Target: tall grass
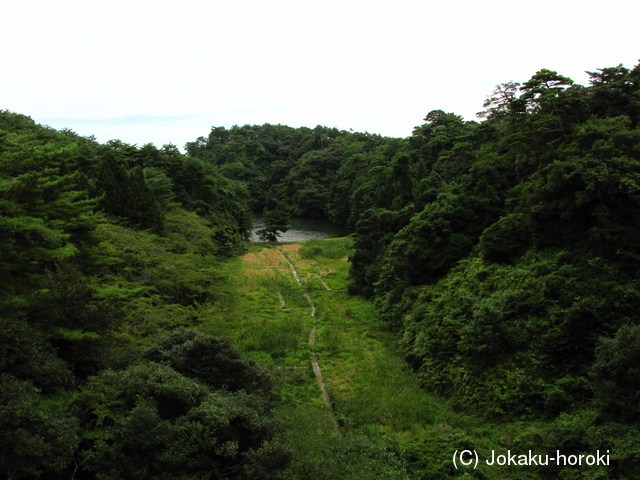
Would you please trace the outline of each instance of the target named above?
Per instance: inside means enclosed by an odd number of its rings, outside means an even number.
[[[345,237],[341,238],[327,239],[324,240],[314,239],[304,242],[303,246],[300,250],[300,254],[303,258],[308,259],[321,258],[337,260],[348,257],[353,251],[353,240],[349,237]]]
[[[299,250],[288,253],[303,279],[302,287],[296,283],[288,267],[273,266],[273,251],[269,268],[255,263],[256,256],[267,246],[250,247],[254,265],[231,259],[221,270],[229,279],[218,303],[200,314],[203,330],[232,339],[236,345],[270,371],[276,380],[282,401],[278,410],[293,452],[293,462],[287,478],[295,479],[358,478],[421,478],[410,475],[397,445],[404,445],[422,468],[420,461],[440,443],[432,441],[433,435],[448,435],[447,448],[469,433],[480,447],[496,445],[495,432],[481,432],[477,422],[454,412],[445,402],[421,389],[418,378],[407,365],[395,347],[394,337],[381,320],[372,304],[361,298],[348,295],[346,291],[348,264],[346,258],[351,250],[351,239],[308,240]],[[324,406],[310,364],[309,355],[312,349],[316,353],[334,408],[331,412]],[[322,277],[332,288],[328,292],[317,278],[303,278],[313,271],[323,271]],[[310,294],[317,309],[317,318],[311,319],[309,305],[304,296],[305,290]],[[308,345],[308,336],[313,323],[316,328],[315,346]],[[442,463],[447,461],[449,453],[442,453]]]

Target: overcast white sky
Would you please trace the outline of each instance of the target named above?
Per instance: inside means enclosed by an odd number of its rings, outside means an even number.
[[[95,135],[100,142],[116,138],[136,145],[172,143],[183,149],[184,143],[209,134],[211,127],[266,123],[313,127],[319,125],[399,137],[409,136],[430,110],[440,109],[473,119],[497,84],[509,81],[525,82],[540,68],[552,69],[586,86],[588,77],[583,71],[619,65],[633,68],[640,58],[639,0],[520,2],[501,0],[395,0],[391,1],[331,0],[320,1],[290,0],[171,0],[60,0],[5,0],[0,8],[0,108],[29,115],[37,122],[57,128],[69,128],[82,135]]]

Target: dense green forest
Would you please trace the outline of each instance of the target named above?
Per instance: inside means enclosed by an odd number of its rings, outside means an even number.
[[[324,219],[353,228],[348,293],[372,301],[426,392],[438,394],[455,413],[482,420],[498,433],[500,447],[580,455],[609,450],[612,458],[608,467],[550,466],[541,470],[516,471],[511,478],[635,479],[640,475],[640,275],[640,68],[618,66],[590,71],[590,85],[582,86],[556,72],[542,69],[523,83],[501,83],[488,98],[478,123],[435,109],[405,140],[324,127],[294,128],[281,125],[218,127],[186,146],[186,155],[171,145],[138,147],[115,141],[105,143],[35,124],[29,117],[5,111],[0,113],[0,382],[0,474],[9,479],[232,478],[292,478],[291,456],[274,415],[281,389],[271,374],[228,340],[199,330],[205,308],[226,303],[222,263],[244,251],[253,211],[282,219],[289,215]],[[450,466],[453,450],[483,448],[481,435],[454,424],[407,440],[397,452],[407,463],[408,479],[491,478],[485,471],[459,471]],[[215,314],[223,321],[224,307]]]
[[[30,118],[9,112],[0,113],[0,285],[0,369],[0,476],[9,479],[34,478],[114,479],[119,478],[271,478],[287,460],[288,452],[270,441],[275,429],[271,413],[275,400],[269,374],[225,340],[205,335],[192,328],[198,324],[198,305],[215,302],[217,286],[222,280],[215,269],[220,260],[239,253],[251,222],[246,187],[219,174],[210,164],[180,154],[175,147],[133,146],[114,141],[103,145],[68,131],[58,131],[35,124]]]

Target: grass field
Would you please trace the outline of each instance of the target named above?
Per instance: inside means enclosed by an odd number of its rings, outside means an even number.
[[[396,349],[393,333],[386,329],[372,304],[362,298],[349,295],[346,288],[351,240],[344,238],[287,244],[249,244],[246,255],[223,263],[221,272],[228,280],[216,303],[200,316],[205,319],[201,328],[209,333],[230,338],[235,345],[271,372],[277,382],[282,401],[277,411],[294,457],[288,478],[314,479],[353,478],[409,479],[454,478],[448,474],[451,461],[447,449],[463,448],[471,431],[476,444],[491,446],[496,440],[491,430],[484,431],[470,419],[456,413],[442,400],[420,388],[417,378]],[[323,402],[309,359],[313,352],[318,361],[332,404],[331,410]],[[426,461],[437,449],[441,449],[436,462]],[[315,343],[310,345],[308,335],[315,328]],[[316,317],[311,316],[312,308],[304,292],[312,299]],[[300,284],[293,275],[291,265],[295,268]]]

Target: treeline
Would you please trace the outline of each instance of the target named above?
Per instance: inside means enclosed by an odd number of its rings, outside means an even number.
[[[80,479],[275,478],[287,463],[290,455],[274,438],[277,430],[271,412],[276,403],[271,376],[225,341],[196,331],[202,306],[217,303],[222,276],[216,272],[219,261],[242,251],[251,220],[246,187],[219,174],[211,164],[182,154],[172,145],[138,147],[115,141],[102,144],[69,131],[60,131],[37,125],[29,117],[5,111],[0,112],[0,477],[8,479]]]
[[[640,340],[635,312],[639,308],[640,198],[640,68],[614,67],[591,73],[591,87],[581,87],[555,72],[542,70],[524,84],[502,84],[487,103],[486,120],[481,123],[463,122],[455,115],[431,112],[425,125],[416,129],[404,153],[410,198],[396,208],[367,210],[358,224],[351,274],[353,291],[374,298],[387,320],[403,330],[403,348],[428,387],[443,392],[471,411],[502,419],[548,417],[594,407],[605,418],[637,422],[638,406],[626,401],[640,393],[623,372],[635,366],[638,352],[622,353],[622,343]]]
[[[296,129],[274,125],[214,128],[209,136],[187,145],[189,154],[218,165],[225,174],[248,184],[254,210],[287,205],[293,214],[325,219],[355,227],[355,253],[351,258],[351,292],[369,297],[400,336],[402,348],[427,389],[446,395],[454,408],[497,422],[524,422],[516,438],[509,434],[505,444],[580,454],[610,448],[613,468],[553,473],[581,478],[637,478],[640,472],[637,449],[640,389],[638,370],[640,363],[640,276],[640,65],[630,69],[620,66],[589,71],[590,84],[584,87],[553,71],[541,70],[525,83],[510,82],[499,85],[486,102],[481,122],[465,121],[458,115],[436,110],[406,139],[394,139],[321,127]],[[418,463],[435,451],[424,452],[434,439],[415,446]],[[439,479],[456,473],[438,471]]]
[[[387,321],[401,333],[401,347],[427,390],[441,393],[456,408],[502,425],[519,425],[517,429],[503,428],[503,447],[582,454],[599,450],[611,450],[612,467],[580,470],[557,466],[544,471],[556,478],[637,478],[640,473],[638,450],[631,446],[640,438],[640,383],[637,376],[640,357],[640,241],[640,65],[631,70],[620,66],[591,72],[591,85],[585,88],[554,72],[543,69],[526,82],[501,84],[487,101],[484,122],[465,122],[452,113],[431,112],[390,162],[395,174],[382,177],[380,183],[404,182],[405,199],[364,212],[358,224],[351,270],[351,291],[372,298]],[[466,437],[466,446],[480,448],[473,438]],[[458,447],[455,440],[447,444],[452,451]],[[434,440],[425,438],[426,449]]]
[[[345,201],[353,193],[350,189],[359,187],[366,178],[366,170],[374,163],[384,166],[395,151],[393,146],[403,141],[366,133],[348,132],[322,126],[294,128],[282,125],[266,125],[214,127],[207,138],[201,137],[185,146],[189,155],[217,166],[224,176],[245,183],[250,193],[252,210],[256,213],[280,208],[295,216],[330,220],[336,223],[355,226],[361,209],[352,210]],[[367,208],[374,206],[368,193],[375,185],[367,185],[358,190],[354,201]],[[389,148],[378,148],[390,144]]]

